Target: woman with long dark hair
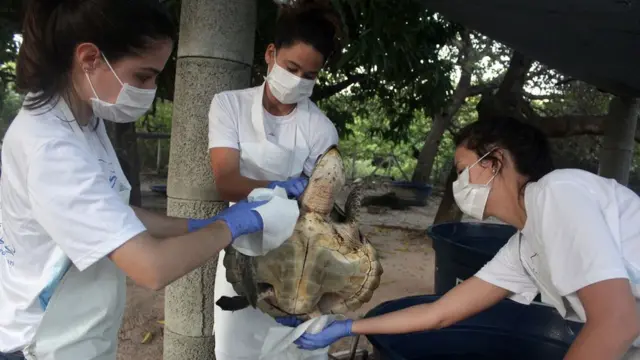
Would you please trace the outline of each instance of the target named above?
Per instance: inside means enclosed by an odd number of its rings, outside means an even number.
[[[7,131],[3,145],[1,186],[3,235],[0,244],[0,359],[97,360],[115,360],[118,334],[125,304],[125,275],[149,289],[159,289],[202,265],[239,236],[263,230],[262,217],[253,209],[265,202],[240,202],[212,218],[201,220],[168,217],[129,206],[130,185],[124,175],[106,133],[104,121],[133,122],[148,110],[155,96],[156,81],[175,45],[176,30],[164,8],[155,0],[30,0],[27,5],[22,44],[17,58],[17,87],[27,93],[23,107]]]

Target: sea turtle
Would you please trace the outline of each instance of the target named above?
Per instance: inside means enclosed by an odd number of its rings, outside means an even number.
[[[227,278],[239,296],[233,297],[222,297],[215,303],[224,310],[234,311],[250,306],[257,307],[271,316],[293,315],[306,319],[324,314],[340,314],[357,309],[371,299],[374,291],[379,285],[383,270],[374,248],[359,229],[360,203],[362,199],[362,188],[357,184],[349,193],[343,211],[335,203],[336,196],[345,184],[344,164],[338,148],[334,146],[328,149],[318,160],[309,180],[309,184],[300,198],[300,215],[292,236],[279,247],[264,256],[248,257],[228,247],[223,261]]]

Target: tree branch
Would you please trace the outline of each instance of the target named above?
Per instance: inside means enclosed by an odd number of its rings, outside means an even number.
[[[488,83],[484,84],[475,85],[468,88],[467,95],[467,97],[471,97],[475,96],[480,95],[488,91],[492,91],[498,88],[499,86],[499,82],[497,81],[493,81]]]
[[[525,109],[522,110],[526,115],[526,119],[521,119],[532,125],[537,127],[545,133],[549,138],[557,138],[582,135],[594,135],[599,136],[604,135],[605,123],[612,120],[608,115],[599,115],[595,116],[587,115],[566,115],[542,117],[536,114],[529,104],[523,101]],[[640,127],[637,127],[635,135],[635,141],[640,143]]]
[[[526,76],[530,69],[533,62],[530,58],[525,57],[521,52],[514,51],[510,61],[509,66],[505,74],[504,79],[501,84],[496,95],[498,97],[504,100],[514,97],[518,97],[522,90],[526,81]]]
[[[312,101],[316,102],[320,100],[328,98],[336,94],[350,86],[361,81],[365,79],[366,75],[362,74],[355,74],[353,75],[348,75],[346,80],[340,82],[335,84],[326,86],[318,87],[314,92],[311,98]]]
[[[524,97],[529,100],[559,100],[564,99],[567,97],[560,94],[552,94],[536,95],[525,92],[523,93]]]
[[[559,87],[569,84],[569,83],[579,81],[578,79],[573,78],[569,77],[559,81],[555,84],[554,85],[554,86]]]
[[[564,115],[560,116],[540,117],[528,118],[526,122],[537,127],[545,133],[548,137],[555,138],[582,135],[602,135],[604,130],[603,125],[606,120],[607,116],[571,115]]]

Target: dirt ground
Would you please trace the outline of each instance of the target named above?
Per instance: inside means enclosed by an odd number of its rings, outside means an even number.
[[[440,199],[433,196],[426,207],[415,207],[405,211],[389,210],[380,214],[364,213],[362,224],[364,231],[379,253],[384,271],[381,283],[370,302],[366,304],[354,314],[346,314],[353,317],[366,314],[369,310],[386,301],[413,295],[433,293],[434,283],[435,258],[430,239],[426,235],[426,229],[433,221]],[[162,360],[163,332],[164,291],[155,292],[141,288],[128,281],[127,305],[120,337],[118,360]],[[151,192],[149,188],[150,180],[155,184],[162,183],[157,179],[146,178],[143,184],[143,207],[165,212],[166,202],[163,196]],[[333,345],[331,352],[346,350],[350,347],[350,339],[345,339]],[[371,347],[364,337],[360,339],[359,347],[371,351]]]

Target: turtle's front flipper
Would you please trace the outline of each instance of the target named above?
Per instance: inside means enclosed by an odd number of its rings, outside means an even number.
[[[229,311],[236,311],[241,310],[250,306],[250,302],[247,296],[238,295],[238,296],[229,297],[227,296],[221,296],[216,303],[222,310]],[[275,294],[272,287],[263,289],[259,294],[256,294],[256,305],[258,301],[273,297]]]
[[[243,296],[233,296],[235,297],[222,296],[216,301],[216,305],[220,307],[222,310],[229,311],[237,311],[246,308],[250,305],[247,297]]]

